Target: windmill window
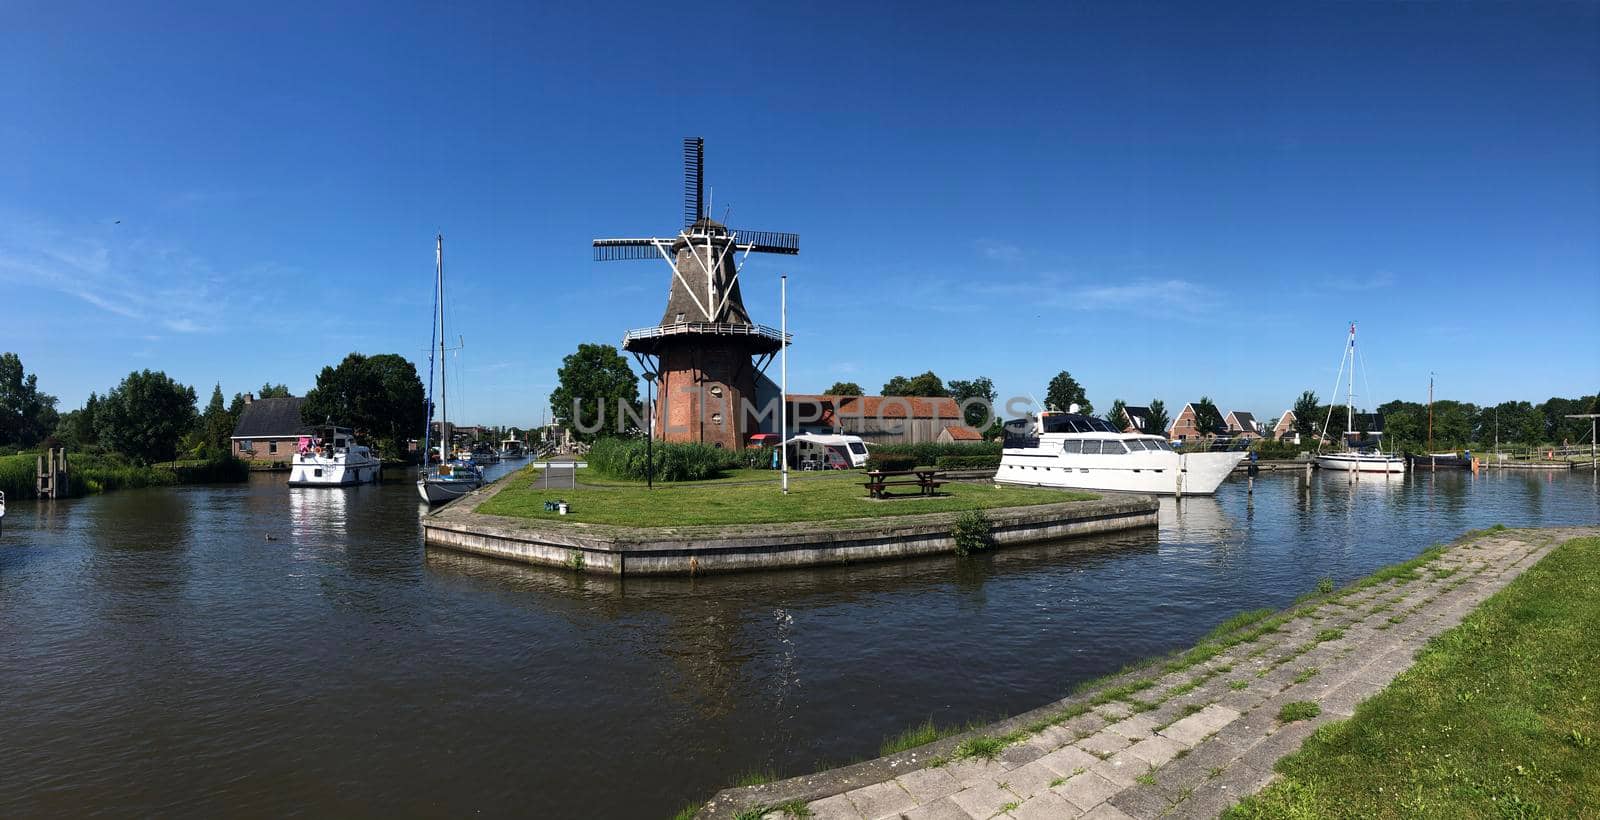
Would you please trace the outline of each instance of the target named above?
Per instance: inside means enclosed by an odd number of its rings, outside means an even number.
[[[680,312],[676,316],[676,322],[681,323],[685,322],[686,314]]]
[[[717,425],[721,425],[723,420],[722,414],[718,413],[714,413],[711,417],[712,422]]]
[[[721,397],[723,394],[723,388],[719,385],[712,385],[709,389],[710,394],[715,397]]]

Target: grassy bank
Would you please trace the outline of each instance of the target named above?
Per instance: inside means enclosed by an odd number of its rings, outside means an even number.
[[[861,473],[846,471],[793,477],[788,496],[777,491],[778,476],[770,470],[735,470],[717,479],[645,488],[644,483],[609,480],[602,486],[544,490],[533,486],[538,471],[528,468],[505,480],[511,485],[477,508],[480,513],[576,523],[594,523],[627,526],[680,526],[704,524],[742,524],[820,521],[1020,506],[1095,499],[1093,494],[1033,488],[957,483],[944,484],[941,497],[896,499],[878,502],[867,500]],[[568,517],[545,511],[544,502],[561,499],[572,505]],[[590,484],[592,477],[582,476],[579,481]]]
[[[230,458],[213,461],[203,460],[186,460],[147,465],[135,465],[115,456],[74,455],[69,453],[67,490],[70,498],[128,488],[196,483],[241,482],[248,478],[248,466],[243,462]],[[35,498],[36,453],[0,457],[0,488],[9,500]]]
[[[1470,614],[1461,625],[1435,638],[1419,655],[1416,663],[1380,694],[1359,706],[1351,719],[1323,727],[1276,767],[1284,777],[1229,812],[1228,818],[1369,817],[1580,817],[1600,812],[1600,634],[1600,539],[1588,538],[1566,542]]]

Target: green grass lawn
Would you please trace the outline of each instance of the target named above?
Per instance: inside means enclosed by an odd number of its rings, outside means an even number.
[[[1359,706],[1351,719],[1321,727],[1300,750],[1277,765],[1284,778],[1227,812],[1227,818],[1378,817],[1600,817],[1600,538],[1585,538],[1563,544],[1480,607],[1459,626],[1429,642],[1414,665],[1378,695]]]
[[[778,475],[770,470],[734,470],[715,480],[658,485],[650,491],[641,483],[606,480],[581,469],[578,480],[588,487],[544,490],[536,488],[537,470],[527,468],[502,480],[512,484],[476,509],[479,513],[549,520],[562,523],[591,523],[627,526],[669,526],[826,521],[1017,506],[1096,499],[1094,494],[1024,487],[996,487],[986,484],[951,483],[943,486],[944,495],[934,498],[905,498],[879,502],[867,500],[863,473],[850,471],[792,474],[788,496],[778,492]],[[566,499],[572,508],[566,517],[544,511],[545,500]]]

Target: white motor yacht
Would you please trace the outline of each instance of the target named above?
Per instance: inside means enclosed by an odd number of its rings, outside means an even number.
[[[381,461],[367,446],[356,444],[351,429],[330,425],[317,427],[310,435],[300,437],[292,463],[288,485],[292,487],[339,487],[379,481],[381,472]]]
[[[1178,453],[1162,436],[1118,431],[1103,419],[1074,412],[1046,412],[1034,418],[1008,422],[1001,464],[995,482],[1035,486],[1166,495],[1207,495],[1213,493],[1246,455],[1245,451]]]

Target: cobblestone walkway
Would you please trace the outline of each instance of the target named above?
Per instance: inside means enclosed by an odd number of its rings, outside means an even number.
[[[1045,818],[1095,818],[1212,817],[1271,781],[1276,760],[1293,752],[1318,725],[1350,716],[1355,708],[1408,668],[1424,642],[1458,624],[1469,612],[1566,539],[1600,533],[1593,529],[1500,530],[1454,545],[1409,573],[1399,573],[1253,625],[1129,680],[1121,678],[1054,715],[1000,737],[968,739],[944,758],[918,761],[894,777],[807,803],[813,820]],[[1318,704],[1321,714],[1308,720],[1280,721],[1281,707],[1298,701]],[[785,811],[773,810],[766,817],[785,818]]]

